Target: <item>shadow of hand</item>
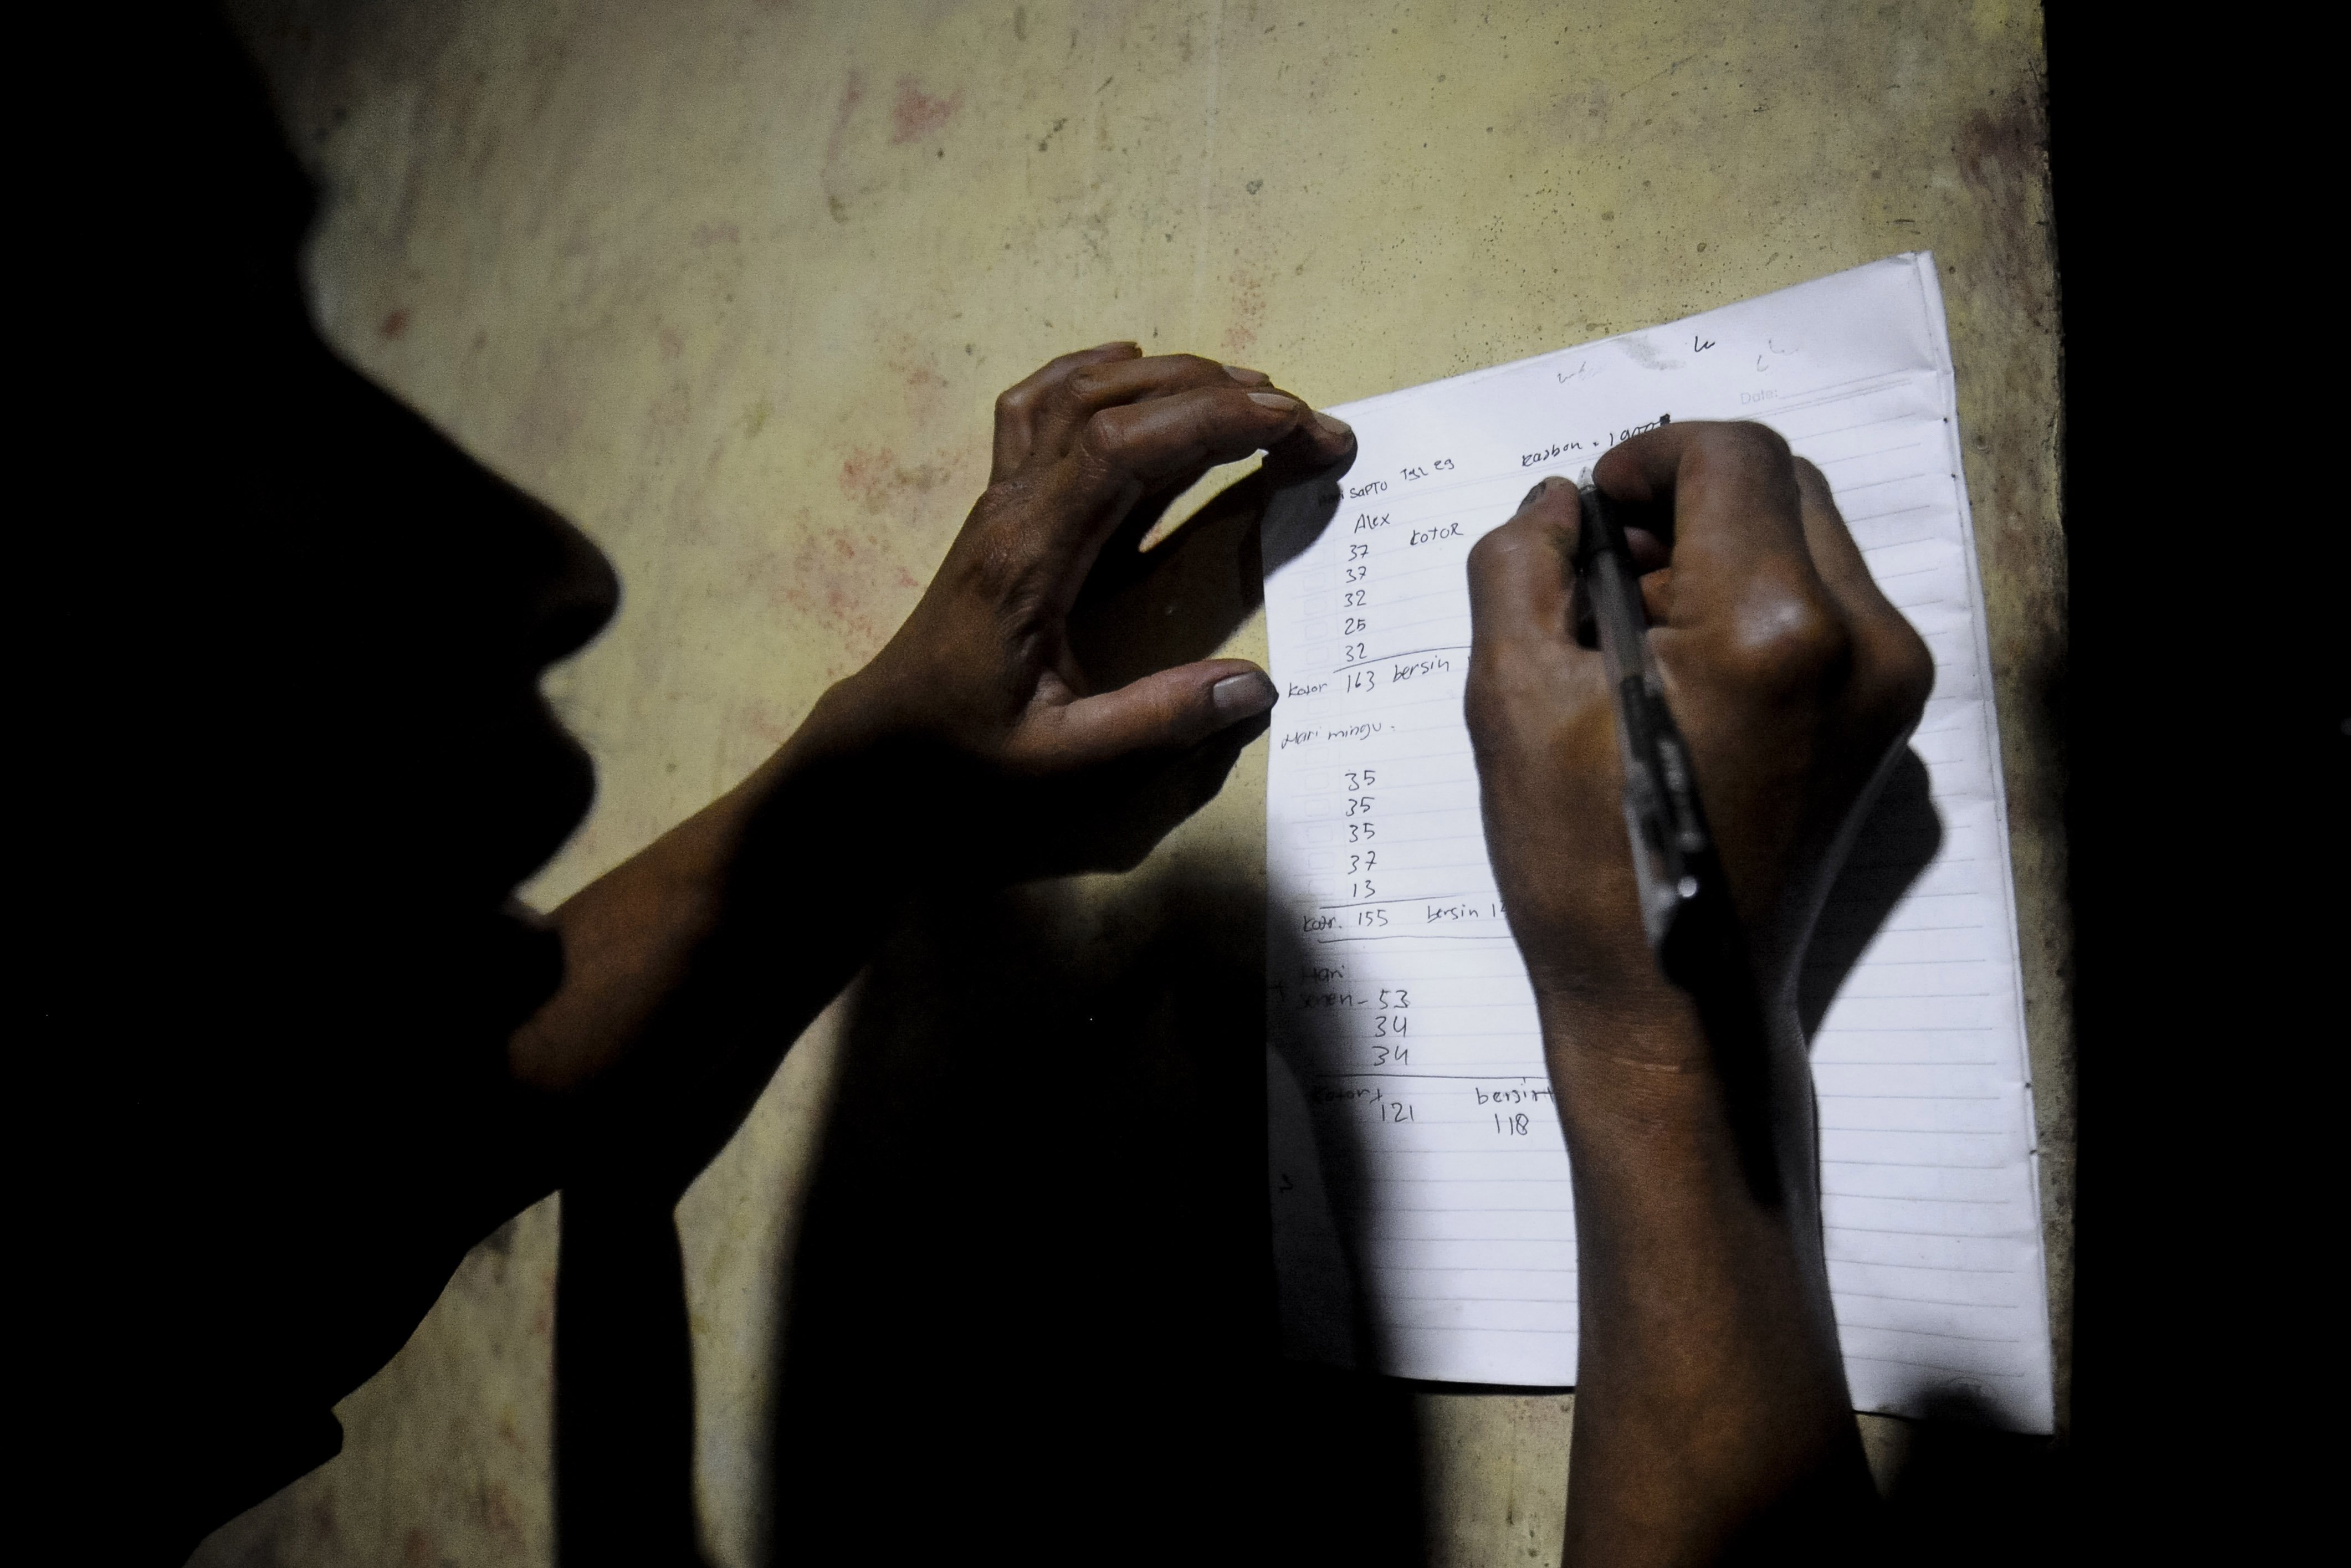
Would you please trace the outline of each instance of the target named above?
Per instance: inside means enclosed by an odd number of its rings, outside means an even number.
[[[1944,838],[1941,820],[1930,797],[1928,769],[1915,749],[1907,748],[1896,761],[1831,888],[1816,923],[1798,977],[1798,1012],[1805,1040],[1814,1036],[1839,988],[1899,902],[1931,862]]]

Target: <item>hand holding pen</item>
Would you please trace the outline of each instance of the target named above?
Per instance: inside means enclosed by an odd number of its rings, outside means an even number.
[[[1601,458],[1588,495],[1565,478],[1549,478],[1470,554],[1473,651],[1466,697],[1489,859],[1534,991],[1573,1179],[1581,1351],[1564,1563],[1624,1564],[1839,1560],[1867,1552],[1876,1503],[1850,1409],[1823,1252],[1810,1076],[1794,1006],[1795,978],[1813,920],[1861,818],[1923,708],[1933,668],[1923,643],[1872,581],[1819,473],[1754,423],[1671,423],[1635,437]]]
[[[1480,540],[1469,561],[1474,643],[1466,708],[1479,760],[1489,854],[1539,997],[1620,1013],[1671,1009],[1677,986],[1654,955],[1685,904],[1717,874],[1736,914],[1761,1001],[1776,1009],[1792,998],[1797,960],[1854,827],[1922,707],[1933,668],[1923,642],[1874,584],[1820,475],[1763,425],[1673,423],[1626,442],[1602,457],[1589,499],[1563,476],[1539,484],[1515,517]],[[1646,726],[1624,722],[1627,685],[1643,692]],[[1645,917],[1642,877],[1652,879]]]

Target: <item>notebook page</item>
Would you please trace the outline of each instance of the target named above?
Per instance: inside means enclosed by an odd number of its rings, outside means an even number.
[[[1270,1176],[1286,1343],[1293,1354],[1418,1378],[1517,1385],[1571,1385],[1577,1375],[1576,1248],[1567,1159],[1541,1059],[1532,998],[1488,866],[1461,701],[1469,641],[1465,557],[1543,473],[1576,474],[1619,440],[1666,419],[1760,418],[1822,467],[1876,580],[1930,644],[1937,681],[1907,765],[1869,821],[1824,915],[1806,977],[1819,1111],[1826,1253],[1847,1372],[1858,1408],[1916,1416],[1960,1405],[2019,1431],[2051,1429],[2051,1370],[2015,919],[1983,612],[1959,458],[1952,370],[1932,256],[1895,257],[1676,323],[1334,409],[1357,430],[1361,455],[1339,486],[1286,491],[1266,520],[1266,610],[1277,684],[1268,803]]]

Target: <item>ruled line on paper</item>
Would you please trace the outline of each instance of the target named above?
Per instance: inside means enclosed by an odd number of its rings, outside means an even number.
[[[1966,1376],[2025,1377],[2032,1375],[2022,1370],[2006,1371],[1991,1368],[1969,1368],[1952,1367],[1943,1364],[1863,1354],[1848,1349],[1843,1353],[1846,1362],[1870,1362],[1910,1366]]]
[[[1843,1262],[1849,1266],[1904,1270],[1918,1272],[1930,1272],[1941,1274],[1966,1273],[1997,1274],[2001,1273],[2013,1274],[2019,1270],[1976,1267],[1964,1270],[1948,1265],[1904,1264],[1882,1260],[1832,1257],[1827,1260],[1832,1263]]]

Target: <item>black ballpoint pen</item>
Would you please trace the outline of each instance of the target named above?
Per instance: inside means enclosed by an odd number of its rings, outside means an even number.
[[[1666,700],[1652,648],[1638,580],[1620,521],[1587,474],[1580,484],[1580,527],[1574,564],[1589,601],[1614,700],[1625,776],[1623,805],[1636,874],[1642,916],[1649,942],[1667,977],[1687,991],[1700,992],[1729,980],[1722,967],[1741,952],[1718,856],[1698,795],[1688,750]]]

